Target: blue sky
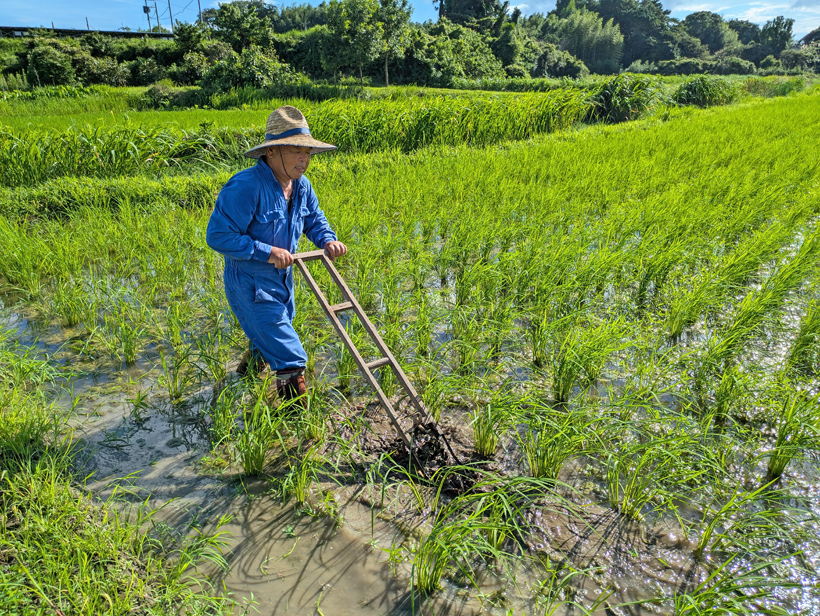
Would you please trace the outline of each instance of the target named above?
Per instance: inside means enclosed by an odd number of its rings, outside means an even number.
[[[143,0],[86,0],[70,2],[54,0],[0,0],[0,26],[50,26],[52,21],[57,28],[85,28],[87,18],[92,29],[113,30],[125,26],[132,28],[147,27],[147,21],[142,10]],[[743,0],[663,0],[664,6],[672,11],[672,16],[681,19],[691,12],[707,10],[721,14],[726,19],[736,18],[745,19],[761,25],[779,14],[795,20],[794,31],[798,39],[820,25],[820,0],[765,0],[750,2]],[[197,17],[197,0],[171,0],[171,8],[175,20],[192,21]],[[414,9],[413,17],[416,22],[436,18],[436,13],[431,0],[410,0]],[[547,12],[555,7],[555,0],[518,0],[518,5],[526,15],[535,12]],[[168,0],[157,0],[161,24],[168,26]],[[200,0],[203,9],[217,5],[216,0]],[[313,4],[321,0],[309,0]]]

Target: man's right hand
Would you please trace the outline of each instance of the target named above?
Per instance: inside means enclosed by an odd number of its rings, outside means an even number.
[[[292,265],[294,261],[290,252],[280,248],[272,247],[268,262],[268,263],[273,264],[279,269],[284,269]]]

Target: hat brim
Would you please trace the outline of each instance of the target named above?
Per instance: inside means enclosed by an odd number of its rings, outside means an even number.
[[[336,146],[316,140],[310,134],[297,134],[282,139],[265,141],[246,152],[244,155],[249,158],[259,158],[265,154],[265,150],[270,147],[285,145],[300,147],[310,147],[312,151],[311,154],[315,154],[337,150]]]

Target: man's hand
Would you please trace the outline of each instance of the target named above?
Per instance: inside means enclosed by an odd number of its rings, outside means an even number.
[[[268,262],[268,263],[273,264],[279,269],[284,269],[292,265],[294,261],[290,252],[280,248],[272,247]]]
[[[324,249],[327,253],[330,258],[333,259],[344,255],[347,251],[346,245],[339,241],[331,241],[324,244]]]

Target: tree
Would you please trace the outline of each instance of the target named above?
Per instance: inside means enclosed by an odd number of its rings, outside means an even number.
[[[617,71],[623,49],[624,37],[612,18],[605,23],[602,18],[596,13],[582,9],[559,21],[559,47],[578,58],[593,71],[599,73],[611,73]]]
[[[389,86],[388,60],[402,54],[409,41],[409,22],[411,10],[407,0],[381,0],[377,14],[377,19],[382,25],[382,51],[384,58],[385,86]]]
[[[702,59],[708,56],[709,51],[707,46],[703,45],[699,39],[689,34],[681,24],[671,29],[670,38],[676,50],[675,55],[677,57]]]
[[[255,3],[241,2],[233,2],[220,5],[218,9],[210,9],[206,21],[213,24],[216,36],[231,45],[234,51],[238,53],[254,45],[268,47],[272,26],[268,17],[260,17]]]
[[[285,33],[294,30],[308,30],[316,26],[327,24],[326,14],[327,6],[325,2],[323,2],[317,6],[312,6],[308,4],[303,4],[284,6],[280,9],[274,5],[270,7],[270,11],[267,15],[273,24],[274,30],[278,33]]]
[[[526,27],[520,9],[515,7],[507,20],[504,15],[500,16],[501,23],[494,40],[490,40],[490,46],[496,57],[500,59],[504,66],[508,76],[526,76],[530,74],[538,57],[543,53],[536,39],[536,35],[531,34],[531,29]]]
[[[535,66],[531,73],[532,77],[551,77],[555,78],[568,77],[575,79],[588,76],[589,72],[584,63],[567,52],[559,49],[550,43],[543,43],[544,49],[542,53],[536,61]]]
[[[815,42],[820,41],[820,26],[805,36],[804,38],[800,40],[801,45],[807,46]]]
[[[500,0],[439,0],[440,6],[440,18],[445,17],[454,23],[461,24],[466,24],[469,22],[479,22],[488,18],[494,18],[506,12],[502,7]]]
[[[417,84],[447,86],[456,78],[503,78],[505,73],[502,63],[492,52],[484,37],[475,30],[451,23],[446,17],[433,24],[428,22],[420,27],[411,28],[410,43],[407,48],[401,66],[403,80]]]
[[[204,25],[198,22],[193,24],[177,22],[174,31],[174,41],[177,47],[183,55],[193,52],[202,52],[204,48],[207,35],[207,30]]]
[[[759,38],[760,44],[766,47],[769,53],[776,56],[782,51],[790,46],[793,42],[792,29],[794,23],[794,19],[788,19],[782,16],[778,16],[766,23],[761,30]]]
[[[729,27],[725,25],[721,16],[715,13],[707,11],[697,11],[686,16],[682,23],[687,32],[701,41],[702,44],[706,45],[713,54],[725,46],[726,32]]]
[[[597,12],[604,20],[613,19],[624,36],[623,53],[622,61],[625,66],[636,60],[653,61],[667,60],[674,57],[674,45],[670,38],[670,24],[669,11],[663,8],[660,0],[599,0]]]
[[[746,20],[732,19],[727,22],[728,27],[735,31],[738,35],[740,41],[743,45],[747,45],[752,42],[757,42],[760,32],[760,27],[754,23]]]
[[[333,68],[333,73],[345,60],[358,68],[360,80],[363,85],[363,65],[377,58],[380,54],[383,37],[383,25],[377,18],[379,7],[378,0],[331,0],[328,6],[327,13],[328,25],[331,31],[335,36],[341,48],[336,58],[328,57],[328,65]]]
[[[290,84],[299,82],[299,76],[294,74],[290,67],[279,62],[277,58],[270,55],[255,47],[249,47],[240,54],[233,53],[227,58],[216,63],[206,71],[201,80],[201,88],[207,93],[223,92],[236,88],[247,87],[264,88],[276,84]]]

